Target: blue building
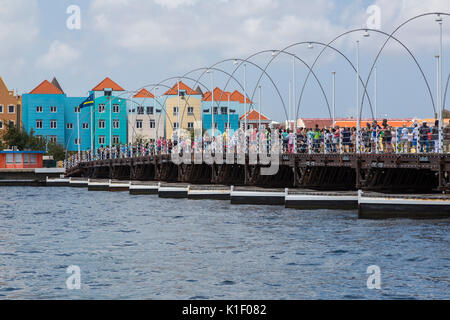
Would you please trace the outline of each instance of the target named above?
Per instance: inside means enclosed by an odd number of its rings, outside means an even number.
[[[215,129],[224,132],[228,128],[234,131],[239,129],[239,119],[245,112],[245,99],[243,94],[238,91],[234,91],[233,93],[223,91],[219,88],[214,88],[214,103],[212,107],[212,96],[211,92],[207,92],[203,95],[202,104],[202,116],[203,130],[206,131],[211,130],[213,121],[211,111],[214,107],[214,121]],[[247,109],[250,109],[252,102],[247,99]]]
[[[23,95],[23,107],[22,122],[24,129],[28,132],[33,131],[35,135],[47,140],[47,141],[60,144],[69,151],[78,151],[78,143],[82,151],[91,149],[90,108],[79,109],[79,106],[87,97],[67,97],[56,79],[51,82],[45,80],[29,93]],[[77,113],[80,112],[79,117],[79,123],[77,120]],[[79,125],[79,142],[78,139],[78,123]]]
[[[91,149],[91,141],[90,118],[90,108],[79,109],[80,104],[85,101],[86,97],[66,97],[65,118],[65,148],[70,151],[78,151],[78,143],[80,143],[80,150],[84,151]],[[78,141],[78,133],[79,135],[80,141]],[[79,120],[77,115],[79,111]]]
[[[33,131],[35,135],[46,139],[50,142],[57,143],[65,145],[65,115],[66,101],[67,97],[62,90],[46,80],[45,80],[29,93],[22,96],[23,111],[22,120],[23,128],[28,132]]]
[[[127,137],[128,127],[127,108],[128,100],[125,95],[125,90],[115,82],[109,78],[106,78],[89,92],[94,94],[95,99],[93,119],[94,125],[94,145],[96,149],[110,145],[110,139],[112,145],[125,144],[128,142]],[[91,106],[87,112],[90,113]]]

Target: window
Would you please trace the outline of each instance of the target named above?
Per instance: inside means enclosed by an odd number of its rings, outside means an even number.
[[[142,129],[143,127],[143,121],[141,120],[137,120],[136,123],[136,128],[138,129]]]
[[[173,110],[173,115],[176,116],[178,115],[178,107],[174,107]]]
[[[138,115],[143,115],[144,113],[144,107],[137,107],[137,111]]]
[[[0,130],[3,129],[3,123],[4,122],[0,121]]]
[[[150,120],[150,128],[153,129],[156,127],[155,122],[155,120]]]
[[[147,114],[149,115],[153,115],[154,113],[154,107],[147,107]]]
[[[178,121],[177,123],[176,121],[173,125],[174,130],[175,129],[178,129],[179,127]]]
[[[192,107],[188,107],[187,111],[188,113],[188,115],[194,115],[194,108]]]
[[[9,105],[8,108],[8,113],[12,114],[13,113],[15,112],[15,106],[13,105]]]
[[[37,160],[36,159],[36,154],[31,154],[29,155],[30,163],[32,164],[36,164]]]
[[[14,154],[14,158],[15,164],[21,164],[22,162],[22,154]]]
[[[3,105],[0,105],[0,113],[3,113]]]
[[[119,113],[119,105],[118,104],[114,104],[113,107],[113,113]]]
[[[52,113],[56,113],[57,111],[57,107],[55,106],[51,106],[50,109],[51,114]]]
[[[66,127],[68,128],[66,129],[73,129],[73,124],[71,123],[67,123]]]
[[[57,137],[55,136],[50,136],[48,137],[50,142],[51,143],[57,143]]]
[[[104,113],[105,111],[105,104],[99,104],[98,108],[98,112],[100,113]]]
[[[29,164],[30,161],[29,158],[30,155],[28,154],[23,154],[23,163],[25,164]]]
[[[113,129],[119,129],[120,127],[120,121],[118,119],[114,119],[116,120],[113,120]]]
[[[50,128],[53,129],[57,129],[57,121],[55,120],[50,120]]]
[[[36,129],[42,129],[43,127],[43,121],[41,120],[36,120]]]
[[[214,107],[214,108],[213,111],[214,109],[214,114],[218,114],[218,107]]]
[[[75,145],[81,145],[81,139],[75,138]]]
[[[83,129],[89,129],[89,123],[83,123],[82,126]]]
[[[194,123],[193,122],[189,122],[188,125],[188,129],[194,129]]]
[[[15,122],[12,120],[10,120],[9,123],[9,127],[14,127],[15,126]]]
[[[36,109],[37,114],[38,113],[42,113],[43,111],[43,107],[41,106],[37,106]]]
[[[79,107],[75,107],[74,110],[75,113],[80,113],[80,107],[78,106]]]
[[[6,163],[9,164],[13,164],[14,160],[14,155],[11,153],[7,153],[6,156]]]
[[[99,120],[98,125],[100,129],[104,129],[105,127],[105,120]]]
[[[221,107],[221,114],[227,115],[228,113],[228,108],[226,107]]]
[[[113,144],[119,144],[120,142],[120,137],[116,135],[114,136],[113,137]]]
[[[99,144],[101,145],[105,144],[105,136],[99,136],[98,141]]]

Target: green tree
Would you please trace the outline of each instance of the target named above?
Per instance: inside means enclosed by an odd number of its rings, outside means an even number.
[[[3,137],[4,142],[3,144],[4,146],[15,147],[22,151],[43,151],[47,150],[47,154],[53,156],[54,160],[60,161],[65,159],[65,150],[63,146],[59,144],[47,142],[46,140],[41,137],[34,136],[34,132],[32,129],[29,134],[25,130],[17,128],[16,126],[8,126],[7,131]]]

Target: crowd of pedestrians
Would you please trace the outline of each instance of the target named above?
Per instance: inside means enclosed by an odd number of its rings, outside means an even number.
[[[178,137],[174,134],[173,139],[168,139],[161,137],[155,140],[131,144],[108,146],[100,146],[94,153],[85,150],[81,155],[75,154],[70,159],[71,163],[98,160],[139,157],[168,154],[175,152],[182,153],[187,152],[238,153],[242,152],[249,153],[282,153],[286,154],[299,153],[354,153],[358,151],[357,129],[353,127],[320,128],[317,124],[314,128],[299,128],[295,131],[281,128],[264,128],[260,130],[253,128],[246,131],[240,130],[231,133],[227,131],[223,133],[217,131],[213,134],[206,132],[203,137],[182,136]],[[437,120],[431,127],[425,122],[420,124],[414,123],[412,127],[392,128],[385,119],[380,125],[376,120],[362,127],[359,133],[359,151],[363,153],[439,153],[439,124]],[[450,152],[450,121],[443,129],[443,152]]]

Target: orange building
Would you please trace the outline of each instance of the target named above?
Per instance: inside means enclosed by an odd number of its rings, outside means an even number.
[[[18,125],[20,128],[21,122],[21,96],[15,95],[13,90],[9,90],[1,77],[0,78],[0,141],[7,130],[8,125]]]
[[[45,152],[41,151],[0,151],[0,169],[18,169],[39,168],[43,168],[43,156]]]

